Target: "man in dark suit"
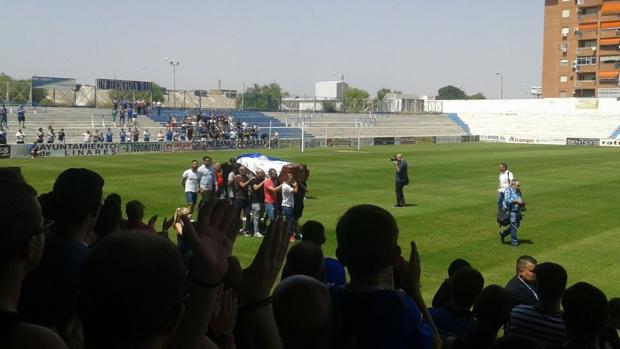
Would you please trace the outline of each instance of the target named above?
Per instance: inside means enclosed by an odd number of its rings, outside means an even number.
[[[516,268],[516,275],[507,284],[505,288],[512,298],[513,303],[513,307],[522,304],[535,306],[539,304],[538,296],[536,292],[536,275],[534,271],[537,261],[531,256],[524,255],[517,259]]]

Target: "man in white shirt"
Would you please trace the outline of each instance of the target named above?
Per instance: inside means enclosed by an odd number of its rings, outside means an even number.
[[[504,194],[506,190],[510,187],[514,178],[513,174],[508,169],[508,165],[505,163],[501,163],[499,166],[500,171],[499,178],[499,185],[497,190],[498,194],[497,204],[498,206],[498,210],[502,210],[502,203],[504,199]]]
[[[282,211],[288,222],[290,222],[290,230],[289,234],[292,235],[295,231],[295,220],[293,212],[294,204],[294,196],[298,189],[297,184],[294,179],[292,174],[290,173],[286,175],[285,181],[282,185]]]
[[[182,180],[182,185],[184,189],[186,196],[186,201],[191,215],[197,200],[200,178],[200,172],[196,169],[198,169],[197,160],[192,160],[191,164],[191,168],[187,170],[183,173]]]
[[[16,143],[19,144],[24,144],[24,140],[25,134],[22,130],[21,127],[16,134]]]
[[[91,134],[89,130],[88,130],[82,134],[83,138],[83,142],[86,143],[90,143],[91,141]]]

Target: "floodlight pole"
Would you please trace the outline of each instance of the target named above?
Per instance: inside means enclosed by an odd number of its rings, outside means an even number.
[[[504,79],[504,75],[502,73],[498,72],[496,72],[496,76],[497,74],[500,78],[500,99],[503,99],[503,93]]]
[[[173,59],[170,59],[164,56],[163,60],[165,61],[169,61],[170,66],[172,67],[173,77],[173,107],[176,107],[176,69],[180,64],[180,62]]]

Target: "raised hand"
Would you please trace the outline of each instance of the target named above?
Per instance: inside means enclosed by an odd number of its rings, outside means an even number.
[[[196,230],[187,215],[182,217],[183,225],[183,236],[189,244],[193,252],[193,261],[192,278],[199,282],[206,284],[213,284],[221,281],[228,268],[228,258],[231,254],[239,223],[235,219],[235,209],[231,204],[224,200],[210,200],[199,210],[198,220]]]
[[[216,337],[220,337],[232,334],[237,321],[238,303],[237,298],[233,290],[229,289],[221,292],[218,300],[218,304],[216,310],[213,315],[214,315],[209,325],[210,329]]]
[[[153,227],[154,227],[156,222],[158,218],[158,215],[155,215],[151,217],[148,222],[148,226]]]
[[[284,221],[283,217],[279,217],[276,221],[270,224],[268,233],[263,240],[259,249],[251,265],[243,271],[243,279],[239,290],[239,294],[242,304],[248,304],[262,300],[269,296],[285,257],[289,242],[289,237],[287,232],[289,231],[289,223]]]
[[[164,219],[162,223],[162,231],[166,232],[169,230],[173,223],[173,219],[172,218],[168,219],[167,217],[164,217]]]

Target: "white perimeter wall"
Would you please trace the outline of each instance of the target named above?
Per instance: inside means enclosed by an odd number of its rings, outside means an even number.
[[[520,99],[498,100],[442,100],[444,113],[473,113],[496,114],[549,114],[596,115],[613,114],[620,115],[620,102],[615,98],[550,98],[546,99]]]

